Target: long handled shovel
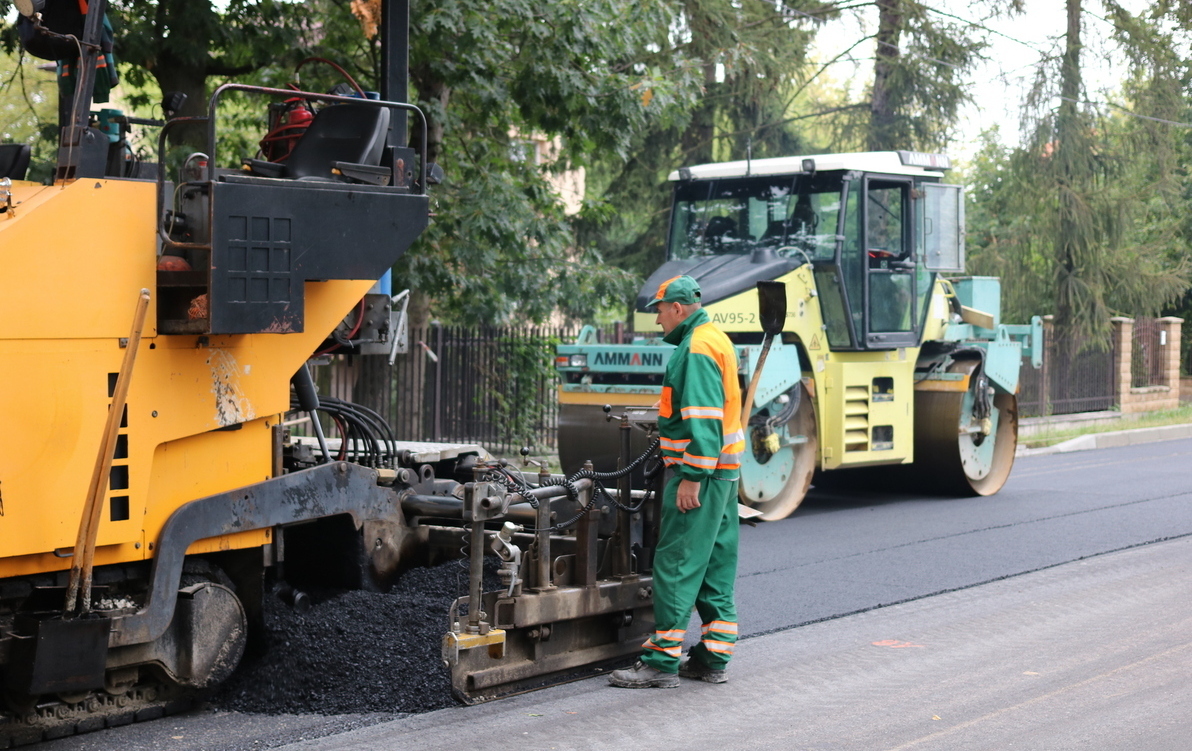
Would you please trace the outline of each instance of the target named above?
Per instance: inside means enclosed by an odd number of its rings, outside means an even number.
[[[785,323],[787,297],[784,283],[773,281],[758,281],[757,285],[759,304],[759,317],[764,334],[762,349],[743,402],[741,424],[748,435],[748,423],[752,411],[754,399],[767,356],[775,336],[782,332]],[[764,513],[738,503],[738,517],[752,524],[749,520]]]
[[[747,425],[752,409],[755,395],[763,368],[774,337],[782,332],[785,323],[787,297],[784,283],[773,281],[758,281],[757,285],[759,304],[759,318],[765,335],[757,366],[752,376],[742,407],[742,427]]]

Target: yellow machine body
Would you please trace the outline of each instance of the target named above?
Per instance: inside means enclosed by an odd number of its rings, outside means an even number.
[[[809,396],[814,400],[818,434],[818,466],[823,469],[914,462],[913,419],[915,383],[914,372],[921,347],[908,347],[872,352],[830,352],[814,279],[806,265],[776,279],[786,285],[787,301],[783,341],[788,344],[798,343],[805,351],[811,368],[803,373],[804,382],[811,385]],[[704,306],[711,320],[728,334],[754,334],[760,329],[758,291],[754,288]],[[937,283],[932,290],[924,340],[938,339],[947,321],[948,308],[943,286]],[[559,389],[560,404],[592,404],[609,397]],[[869,435],[872,424],[892,426],[893,444],[875,446]],[[637,311],[634,321],[635,330],[643,332],[659,331],[653,315]],[[634,406],[648,406],[658,397],[644,393]],[[873,384],[890,378],[893,388],[877,391]],[[761,348],[744,345],[745,355]],[[618,394],[617,404],[629,404],[629,400]]]
[[[157,261],[154,184],[149,182],[84,178],[64,186],[14,185],[15,215],[0,218],[0,363],[0,391],[7,402],[0,450],[0,578],[68,568],[117,373],[122,362],[140,289],[155,290]],[[189,501],[266,480],[274,475],[274,433],[289,405],[289,378],[367,290],[373,281],[307,282],[305,333],[222,336],[157,335],[153,299],[135,365],[98,533],[95,563],[101,565],[151,558],[163,524],[176,509]],[[192,554],[267,544],[272,530],[264,528],[194,542]]]

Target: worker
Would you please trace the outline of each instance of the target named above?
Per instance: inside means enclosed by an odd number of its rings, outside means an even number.
[[[80,39],[84,36],[84,27],[88,10],[88,0],[35,0],[26,7],[37,12],[30,16],[19,15],[16,24],[19,39],[23,48],[33,56],[57,62],[59,97],[59,126],[65,128],[71,121],[75,83],[79,76]],[[113,53],[114,31],[106,12],[102,21],[100,53],[97,59],[91,101],[95,103],[109,102],[111,90],[120,82]]]
[[[675,345],[664,376],[658,421],[663,456],[668,469],[663,497],[660,530],[653,563],[655,632],[645,643],[641,659],[631,668],[614,671],[610,676],[611,685],[630,688],[677,688],[680,676],[722,684],[737,637],[737,615],[734,597],[739,535],[737,492],[740,463],[745,444],[741,423],[741,400],[736,352],[728,337],[714,325],[700,305],[701,288],[690,276],[678,276],[662,283],[647,308],[657,307],[657,321],[664,333],[664,341]],[[693,606],[702,619],[702,639],[681,663],[681,649]]]

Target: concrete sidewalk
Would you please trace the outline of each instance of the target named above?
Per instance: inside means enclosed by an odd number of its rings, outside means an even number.
[[[1096,557],[984,585],[742,641],[728,684],[716,686],[685,680],[679,690],[629,690],[609,688],[601,677],[470,708],[453,708],[290,746],[286,749],[632,749],[852,749],[995,750],[1133,749],[1185,751],[1192,731],[1192,539],[1182,538]]]

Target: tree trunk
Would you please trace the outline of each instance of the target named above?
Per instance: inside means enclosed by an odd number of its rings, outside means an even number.
[[[151,70],[160,88],[163,98],[167,93],[178,92],[185,94],[187,98],[183,106],[175,115],[181,117],[205,117],[208,113],[208,95],[206,83],[207,74],[205,70],[184,66],[173,61],[168,53],[163,53],[160,64],[154,66]],[[199,150],[207,150],[206,124],[188,124],[178,126],[171,132],[170,143],[174,145],[185,144]]]
[[[902,0],[878,0],[879,26],[875,41],[876,46],[874,75],[870,111],[871,118],[867,139],[867,148],[872,151],[891,150],[908,145],[898,143],[899,137],[896,131],[895,110],[890,78],[899,61],[900,52],[899,45],[904,16],[901,6]]]
[[[703,100],[693,112],[690,124],[682,134],[681,143],[684,164],[700,164],[714,161],[714,144],[716,107],[714,101],[714,94],[718,86],[715,79],[715,63],[706,63],[704,67],[704,87]]]
[[[713,22],[701,8],[699,4],[688,2],[685,12],[691,35],[690,51],[703,60],[703,83],[702,100],[693,110],[690,123],[681,136],[680,143],[683,155],[682,161],[685,165],[714,162],[714,144],[717,90],[724,86],[716,82],[716,53],[713,30],[709,27]]]
[[[430,321],[430,306],[431,300],[426,294],[418,290],[411,290],[409,305],[407,307],[407,312],[410,328],[424,328],[428,326]]]
[[[1055,313],[1056,326],[1062,338],[1073,340],[1077,312],[1073,297],[1077,283],[1076,277],[1080,272],[1081,243],[1085,229],[1081,220],[1082,202],[1080,195],[1084,178],[1081,162],[1085,157],[1079,152],[1087,146],[1079,113],[1078,101],[1082,87],[1080,61],[1081,47],[1081,0],[1066,0],[1067,14],[1066,41],[1061,70],[1061,97],[1056,124],[1055,165],[1059,193],[1058,198],[1059,221],[1055,249],[1058,297]]]
[[[417,93],[427,120],[427,159],[429,163],[437,163],[441,154],[444,137],[444,116],[450,99],[451,89],[441,78],[434,74],[429,65],[421,65],[410,69],[411,81]],[[417,128],[411,128],[411,146],[418,148],[419,132]]]

